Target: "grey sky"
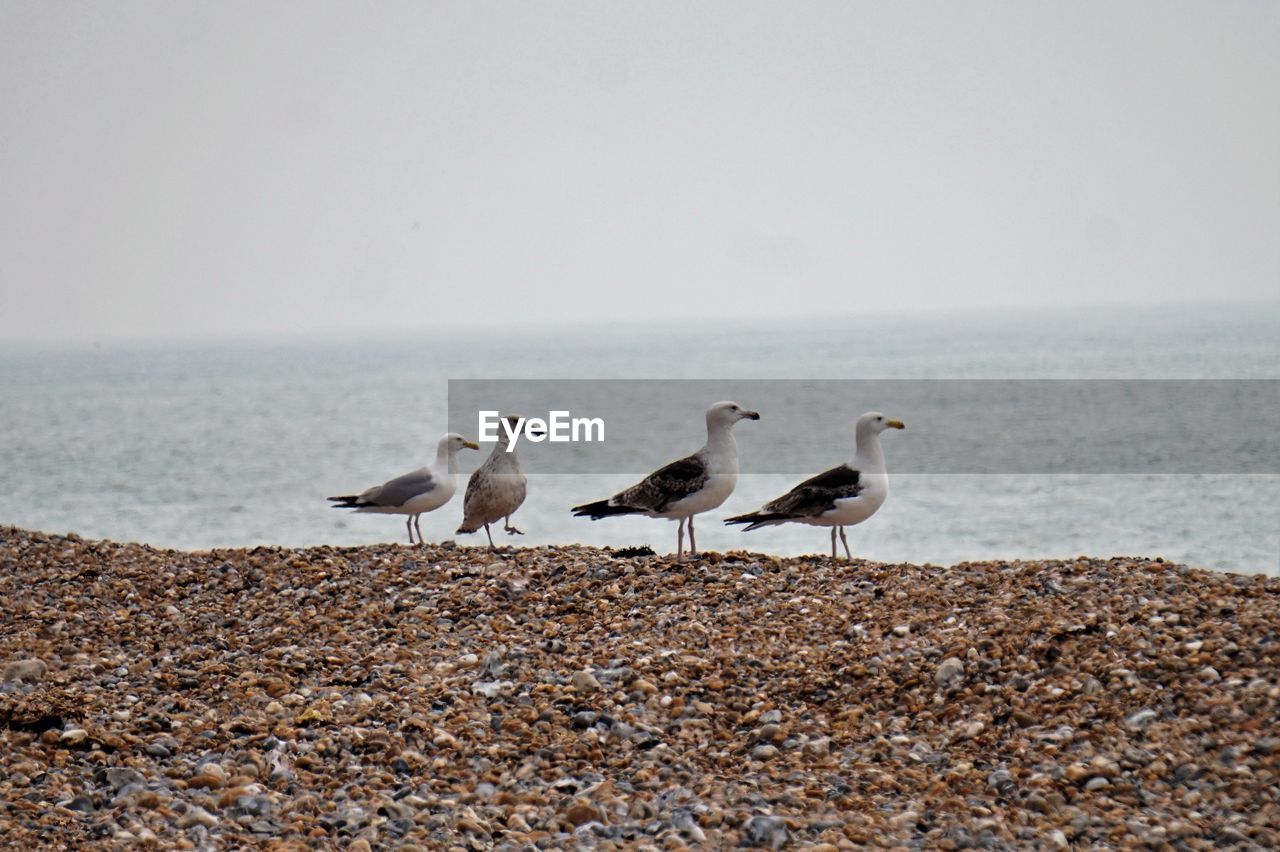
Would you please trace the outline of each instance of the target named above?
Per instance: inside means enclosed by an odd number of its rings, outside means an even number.
[[[645,318],[679,307],[690,318],[725,310],[740,316],[1075,302],[1277,298],[1280,283],[1280,4],[1273,2],[802,3],[68,2],[2,0],[0,11],[0,334],[6,340],[410,327],[430,321]]]

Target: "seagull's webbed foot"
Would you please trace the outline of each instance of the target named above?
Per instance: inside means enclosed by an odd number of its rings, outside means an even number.
[[[505,532],[510,535],[524,535],[523,531],[520,530],[509,524],[504,527]]]

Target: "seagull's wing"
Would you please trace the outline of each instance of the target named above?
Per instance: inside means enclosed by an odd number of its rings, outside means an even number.
[[[766,504],[758,511],[726,519],[725,524],[748,524],[747,530],[797,519],[816,518],[836,507],[837,500],[855,497],[863,490],[860,471],[846,465],[841,465],[810,478],[801,483],[784,495]]]
[[[815,517],[834,508],[836,500],[854,497],[861,491],[860,472],[847,465],[842,465],[805,480],[786,494],[766,504],[762,512],[783,514],[793,517]]]
[[[670,463],[652,473],[639,483],[621,492],[609,500],[611,504],[648,512],[662,512],[668,505],[703,489],[709,477],[706,463],[699,455],[695,454]]]
[[[399,507],[414,498],[432,491],[440,484],[429,469],[423,468],[391,480],[379,486],[371,488],[360,494],[356,502],[357,506]]]
[[[485,465],[480,466],[470,475],[464,497],[464,507],[473,502],[486,487],[488,477]]]
[[[469,478],[463,502],[464,516],[463,521],[458,530],[459,533],[469,533],[478,530],[484,523],[482,507],[488,500],[493,489],[492,484],[492,478],[484,465],[474,471]]]

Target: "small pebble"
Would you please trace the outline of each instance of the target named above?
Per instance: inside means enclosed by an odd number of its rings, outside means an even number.
[[[36,658],[25,659],[12,661],[6,664],[3,671],[3,682],[23,682],[34,683],[40,681],[45,677],[48,667],[43,660]]]
[[[803,753],[807,756],[815,758],[822,758],[826,757],[830,754],[831,738],[825,737],[819,737],[806,741],[802,747]]]
[[[743,827],[743,836],[745,841],[753,846],[776,850],[784,847],[789,842],[790,836],[785,820],[772,816],[757,815],[751,817]]]
[[[572,685],[574,689],[580,692],[593,692],[600,689],[600,684],[594,674],[586,670],[582,670],[574,673],[572,677]]]
[[[934,676],[935,684],[940,688],[946,688],[954,682],[964,678],[964,666],[961,660],[950,656],[938,666]]]
[[[71,810],[86,813],[93,813],[96,809],[92,800],[88,795],[82,794],[75,797],[68,803],[64,806]]]
[[[1134,713],[1127,717],[1125,721],[1126,727],[1132,730],[1140,730],[1144,729],[1152,722],[1158,718],[1158,714],[1153,710],[1147,708]]]
[[[184,829],[199,825],[210,829],[218,823],[218,819],[203,808],[195,805],[190,805],[184,813],[178,819],[178,827]]]

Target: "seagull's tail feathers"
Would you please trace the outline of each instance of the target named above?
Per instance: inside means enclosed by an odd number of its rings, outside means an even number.
[[[575,517],[589,517],[593,520],[614,515],[633,514],[641,511],[630,507],[611,504],[607,499],[591,503],[573,507],[572,512]]]
[[[455,534],[468,534],[476,532],[484,523],[465,517],[463,522],[457,529]]]
[[[782,513],[771,513],[754,512],[725,519],[725,525],[746,524],[744,531],[750,531],[765,526],[780,524],[793,518],[789,515]]]
[[[360,504],[358,495],[347,495],[341,496],[328,497],[327,500],[333,503],[332,508],[358,508]]]

